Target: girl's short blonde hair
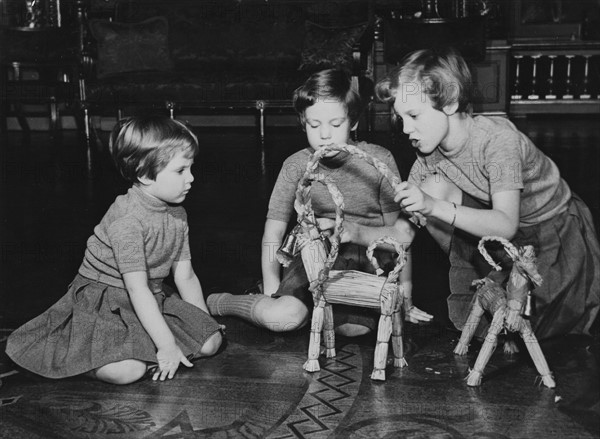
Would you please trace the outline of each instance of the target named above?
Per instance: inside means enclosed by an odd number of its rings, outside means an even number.
[[[441,51],[425,49],[413,52],[407,55],[396,68],[391,71],[387,76],[376,84],[375,91],[377,97],[385,103],[402,97],[397,94],[404,92],[403,84],[411,82],[419,83],[422,91],[429,97],[434,108],[440,111],[446,106],[457,103],[459,112],[472,112],[472,77],[469,69],[463,58],[452,49]]]
[[[138,183],[141,176],[154,180],[159,172],[163,170],[175,155],[180,152],[184,152],[186,157],[193,158],[198,152],[199,148],[197,138],[187,126],[183,123],[165,116],[147,116],[143,117],[132,117],[124,119],[118,122],[111,133],[109,144],[109,149],[117,168],[122,176],[131,183]]]

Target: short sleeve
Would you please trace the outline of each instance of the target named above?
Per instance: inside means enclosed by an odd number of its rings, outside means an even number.
[[[183,232],[182,245],[179,252],[174,259],[177,261],[183,261],[191,259],[191,252],[189,242],[189,226],[186,220],[183,227]]]
[[[272,192],[268,207],[267,218],[285,222],[289,222],[294,213],[294,204],[297,185],[305,171],[298,162],[288,158],[284,162],[277,179]]]
[[[112,223],[108,229],[108,237],[118,269],[121,274],[138,271],[147,271],[147,265],[144,247],[144,234],[143,227],[139,220],[132,217],[124,217]]]
[[[484,151],[483,166],[483,170],[489,180],[490,190],[490,194],[511,190],[520,190],[524,188],[523,177],[522,172],[524,164],[522,152],[524,149],[521,144],[523,140],[517,131],[505,130],[501,135],[497,135],[490,140]]]

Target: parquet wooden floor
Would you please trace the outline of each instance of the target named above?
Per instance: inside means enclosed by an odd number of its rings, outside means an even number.
[[[463,380],[479,349],[476,341],[467,357],[456,357],[452,352],[459,334],[448,326],[445,311],[447,262],[425,234],[416,245],[415,302],[435,315],[435,322],[425,326],[407,324],[408,367],[398,371],[390,367],[385,384],[370,381],[375,335],[337,339],[338,357],[321,361],[322,371],[311,375],[302,370],[308,343],[307,329],[285,334],[268,333],[231,317],[218,319],[227,326],[225,345],[216,356],[197,362],[192,369],[180,370],[174,380],[159,384],[147,379],[121,387],[79,378],[56,381],[44,379],[15,368],[5,356],[0,356],[0,438],[327,438],[600,438],[599,339],[597,325],[594,338],[566,337],[541,343],[557,382],[556,390],[536,385],[536,372],[527,355],[505,356],[500,349],[491,358],[481,388],[469,388]],[[30,133],[10,132],[0,141],[0,349],[9,331],[42,312],[63,294],[81,262],[85,241],[116,195],[126,190],[102,149],[87,150],[75,132],[66,132],[56,140],[43,131]],[[185,204],[189,217],[193,262],[207,295],[216,290],[240,293],[260,276],[260,244],[266,204],[257,164],[256,133],[251,129],[198,128],[202,151],[194,166],[196,180]],[[524,119],[516,122],[555,160],[572,188],[589,204],[597,224],[600,218],[600,125],[593,117]],[[304,145],[303,135],[296,127],[267,129],[267,184],[274,179],[284,157]],[[371,140],[392,149],[405,173],[412,159],[401,138],[375,132]]]

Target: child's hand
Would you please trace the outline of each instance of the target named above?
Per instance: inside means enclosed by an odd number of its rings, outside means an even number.
[[[319,229],[325,236],[329,237],[333,234],[335,225],[335,220],[328,218],[317,218],[317,224]],[[351,242],[351,235],[353,224],[349,222],[345,222],[340,238],[340,243],[346,243]]]
[[[405,319],[413,323],[429,322],[433,319],[433,315],[427,313],[421,310],[415,306],[413,306],[406,312]]]
[[[193,365],[183,354],[180,348],[175,344],[174,344],[158,350],[157,355],[158,366],[152,378],[155,381],[159,379],[163,381],[167,378],[172,379],[180,364],[181,363],[188,367],[192,367]]]
[[[401,183],[396,187],[394,200],[400,204],[401,209],[407,212],[418,212],[425,216],[428,216],[432,214],[434,200],[417,186],[406,181]]]

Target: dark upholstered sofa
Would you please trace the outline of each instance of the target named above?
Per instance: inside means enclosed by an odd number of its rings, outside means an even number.
[[[261,133],[264,137],[264,113],[271,108],[290,108],[292,92],[314,71],[330,67],[340,67],[349,70],[362,93],[369,95],[372,86],[373,4],[368,0],[326,1],[268,0],[179,0],[173,1],[130,0],[116,2],[112,21],[88,18],[84,56],[86,66],[82,90],[82,101],[87,122],[90,116],[102,111],[129,112],[141,107],[163,109],[176,116],[181,113],[244,110],[256,111]]]

